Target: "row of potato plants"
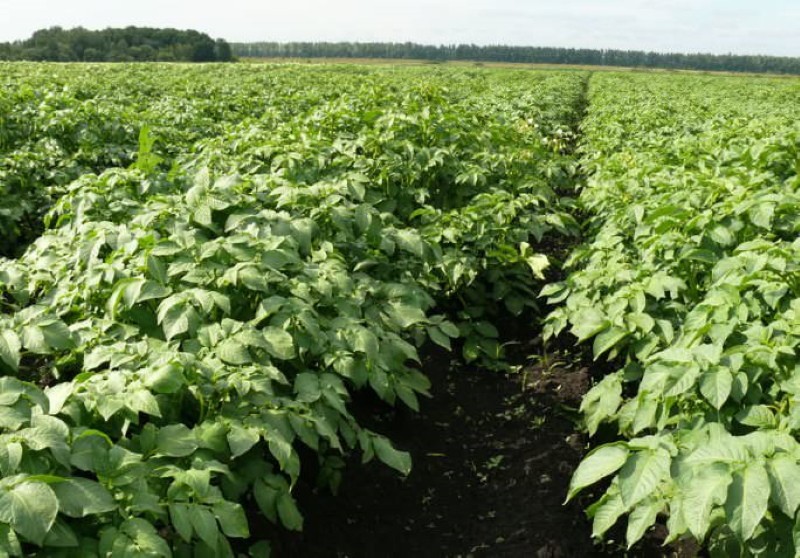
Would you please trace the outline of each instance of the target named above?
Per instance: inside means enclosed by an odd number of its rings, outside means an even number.
[[[267,108],[280,114],[294,109],[288,103],[270,102],[272,78],[270,74],[240,67],[235,71],[213,66],[177,67],[175,72],[160,72],[156,83],[148,65],[45,65],[21,63],[0,63],[0,194],[4,201],[0,214],[0,256],[16,256],[41,233],[44,214],[66,185],[87,173],[99,173],[108,168],[127,167],[135,161],[141,129],[149,129],[158,140],[158,155],[168,165],[177,153],[185,151],[198,141],[221,134],[230,123],[249,117],[260,117]],[[299,86],[311,86],[300,81]]]
[[[417,408],[430,383],[419,369],[419,348],[428,341],[447,347],[461,336],[465,358],[493,361],[501,352],[491,314],[500,303],[517,313],[532,305],[549,261],[535,248],[539,241],[578,234],[560,190],[569,186],[576,167],[567,151],[586,75],[579,73],[259,66],[193,68],[153,65],[102,70],[105,90],[134,89],[130,99],[111,98],[101,111],[126,114],[147,105],[148,90],[157,90],[173,124],[138,123],[139,150],[126,155],[133,163],[86,174],[49,192],[54,204],[44,220],[48,228],[17,258],[0,261],[0,553],[13,556],[265,556],[270,547],[249,529],[258,514],[289,529],[302,529],[303,518],[291,491],[304,470],[318,470],[320,485],[337,489],[346,456],[357,450],[408,475],[411,458],[378,433],[361,426],[350,412],[351,394],[370,389],[388,404]],[[197,124],[201,138],[167,133],[194,127],[196,97],[195,78],[217,84],[211,102],[231,109],[231,119]],[[70,80],[98,71],[94,66],[75,66],[63,88],[82,90]],[[46,66],[19,66],[18,80],[24,85],[26,73],[48,72]],[[259,81],[270,86],[260,93],[251,86]]]
[[[582,163],[589,177],[579,201],[589,216],[587,243],[575,250],[567,264],[568,278],[542,291],[557,307],[547,319],[545,336],[552,337],[567,329],[580,341],[592,340],[595,358],[606,358],[619,365],[588,392],[581,405],[589,432],[616,439],[593,449],[575,471],[568,498],[604,478],[603,495],[587,510],[594,521],[594,536],[601,537],[625,515],[627,543],[632,546],[660,516],[665,517],[670,541],[689,536],[706,544],[713,556],[800,556],[800,352],[800,113],[798,80],[595,73],[591,81],[589,113],[583,124]]]

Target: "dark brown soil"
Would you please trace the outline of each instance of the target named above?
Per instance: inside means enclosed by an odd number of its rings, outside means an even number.
[[[451,362],[447,352],[435,350],[424,358],[424,369],[433,383],[432,399],[424,401],[419,415],[400,410],[380,413],[381,406],[361,401],[365,425],[391,438],[398,447],[411,452],[415,467],[407,479],[382,464],[349,462],[338,497],[314,490],[311,484],[300,482],[295,493],[305,517],[304,533],[270,532],[275,557],[477,557],[484,556],[553,558],[627,555],[618,542],[595,547],[591,539],[591,527],[582,510],[590,502],[589,498],[562,506],[571,474],[587,447],[573,420],[579,401],[591,383],[587,368],[556,357],[529,367],[519,374],[507,375],[472,369]],[[627,556],[693,556],[692,548],[661,548],[658,529]],[[378,422],[365,418],[378,415]]]

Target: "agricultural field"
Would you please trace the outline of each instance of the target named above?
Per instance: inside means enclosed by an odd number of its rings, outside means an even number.
[[[800,300],[800,79],[447,67],[263,64],[209,65],[73,65],[0,63],[0,474],[0,555],[14,556],[486,556],[662,555],[793,556],[800,537],[795,520],[800,502],[799,388]]]

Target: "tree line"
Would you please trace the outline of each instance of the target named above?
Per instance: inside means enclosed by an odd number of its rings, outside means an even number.
[[[501,45],[485,46],[463,44],[457,45],[426,45],[413,43],[301,42],[284,43],[272,42],[232,43],[233,54],[240,57],[345,58],[374,58],[415,59],[435,61],[477,61],[610,66],[762,73],[800,74],[800,58],[757,55],[710,54],[696,53],[667,53],[619,50],[505,46]]]
[[[192,30],[134,27],[110,28],[95,31],[79,27],[71,29],[53,27],[36,31],[29,39],[8,43],[0,43],[0,60],[20,60],[74,62],[132,62],[141,61],[198,62],[231,61],[233,57],[230,45],[223,39],[214,40],[207,34]]]

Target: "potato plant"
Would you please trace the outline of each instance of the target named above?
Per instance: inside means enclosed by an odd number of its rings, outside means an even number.
[[[606,492],[588,511],[594,519],[594,536],[602,537],[622,516],[627,516],[627,545],[635,544],[660,515],[666,517],[670,540],[688,536],[707,543],[713,556],[796,556],[800,550],[800,447],[797,436],[800,429],[800,364],[800,210],[800,111],[797,82],[761,78],[735,79],[716,77],[595,74],[591,80],[589,114],[583,124],[582,161],[589,178],[579,203],[590,216],[588,242],[572,252],[566,280],[546,287],[542,293],[558,306],[547,319],[546,334],[552,336],[567,329],[580,341],[592,341],[595,358],[609,358],[619,366],[584,397],[582,408],[591,435],[604,423],[617,431],[619,440],[598,447],[583,460],[572,481],[569,497],[604,478],[612,477]]]
[[[16,93],[3,93],[2,164],[20,158],[39,162],[42,145],[57,145],[51,163],[37,162],[30,172],[4,166],[1,184],[15,200],[27,200],[35,212],[48,204],[44,231],[15,259],[0,259],[0,553],[12,556],[264,556],[269,546],[249,529],[256,513],[289,529],[302,529],[303,519],[291,491],[303,470],[299,445],[313,450],[322,483],[335,489],[342,475],[343,457],[355,451],[408,475],[412,461],[385,437],[360,425],[350,411],[351,395],[369,389],[387,403],[417,409],[430,384],[419,368],[419,348],[429,341],[449,348],[453,339],[462,337],[464,357],[494,363],[502,353],[492,319],[501,304],[517,314],[534,305],[549,261],[537,246],[546,240],[578,235],[567,192],[577,169],[568,153],[586,73],[266,66],[57,66],[3,65]],[[0,234],[11,245],[20,241],[21,214],[8,213]]]

